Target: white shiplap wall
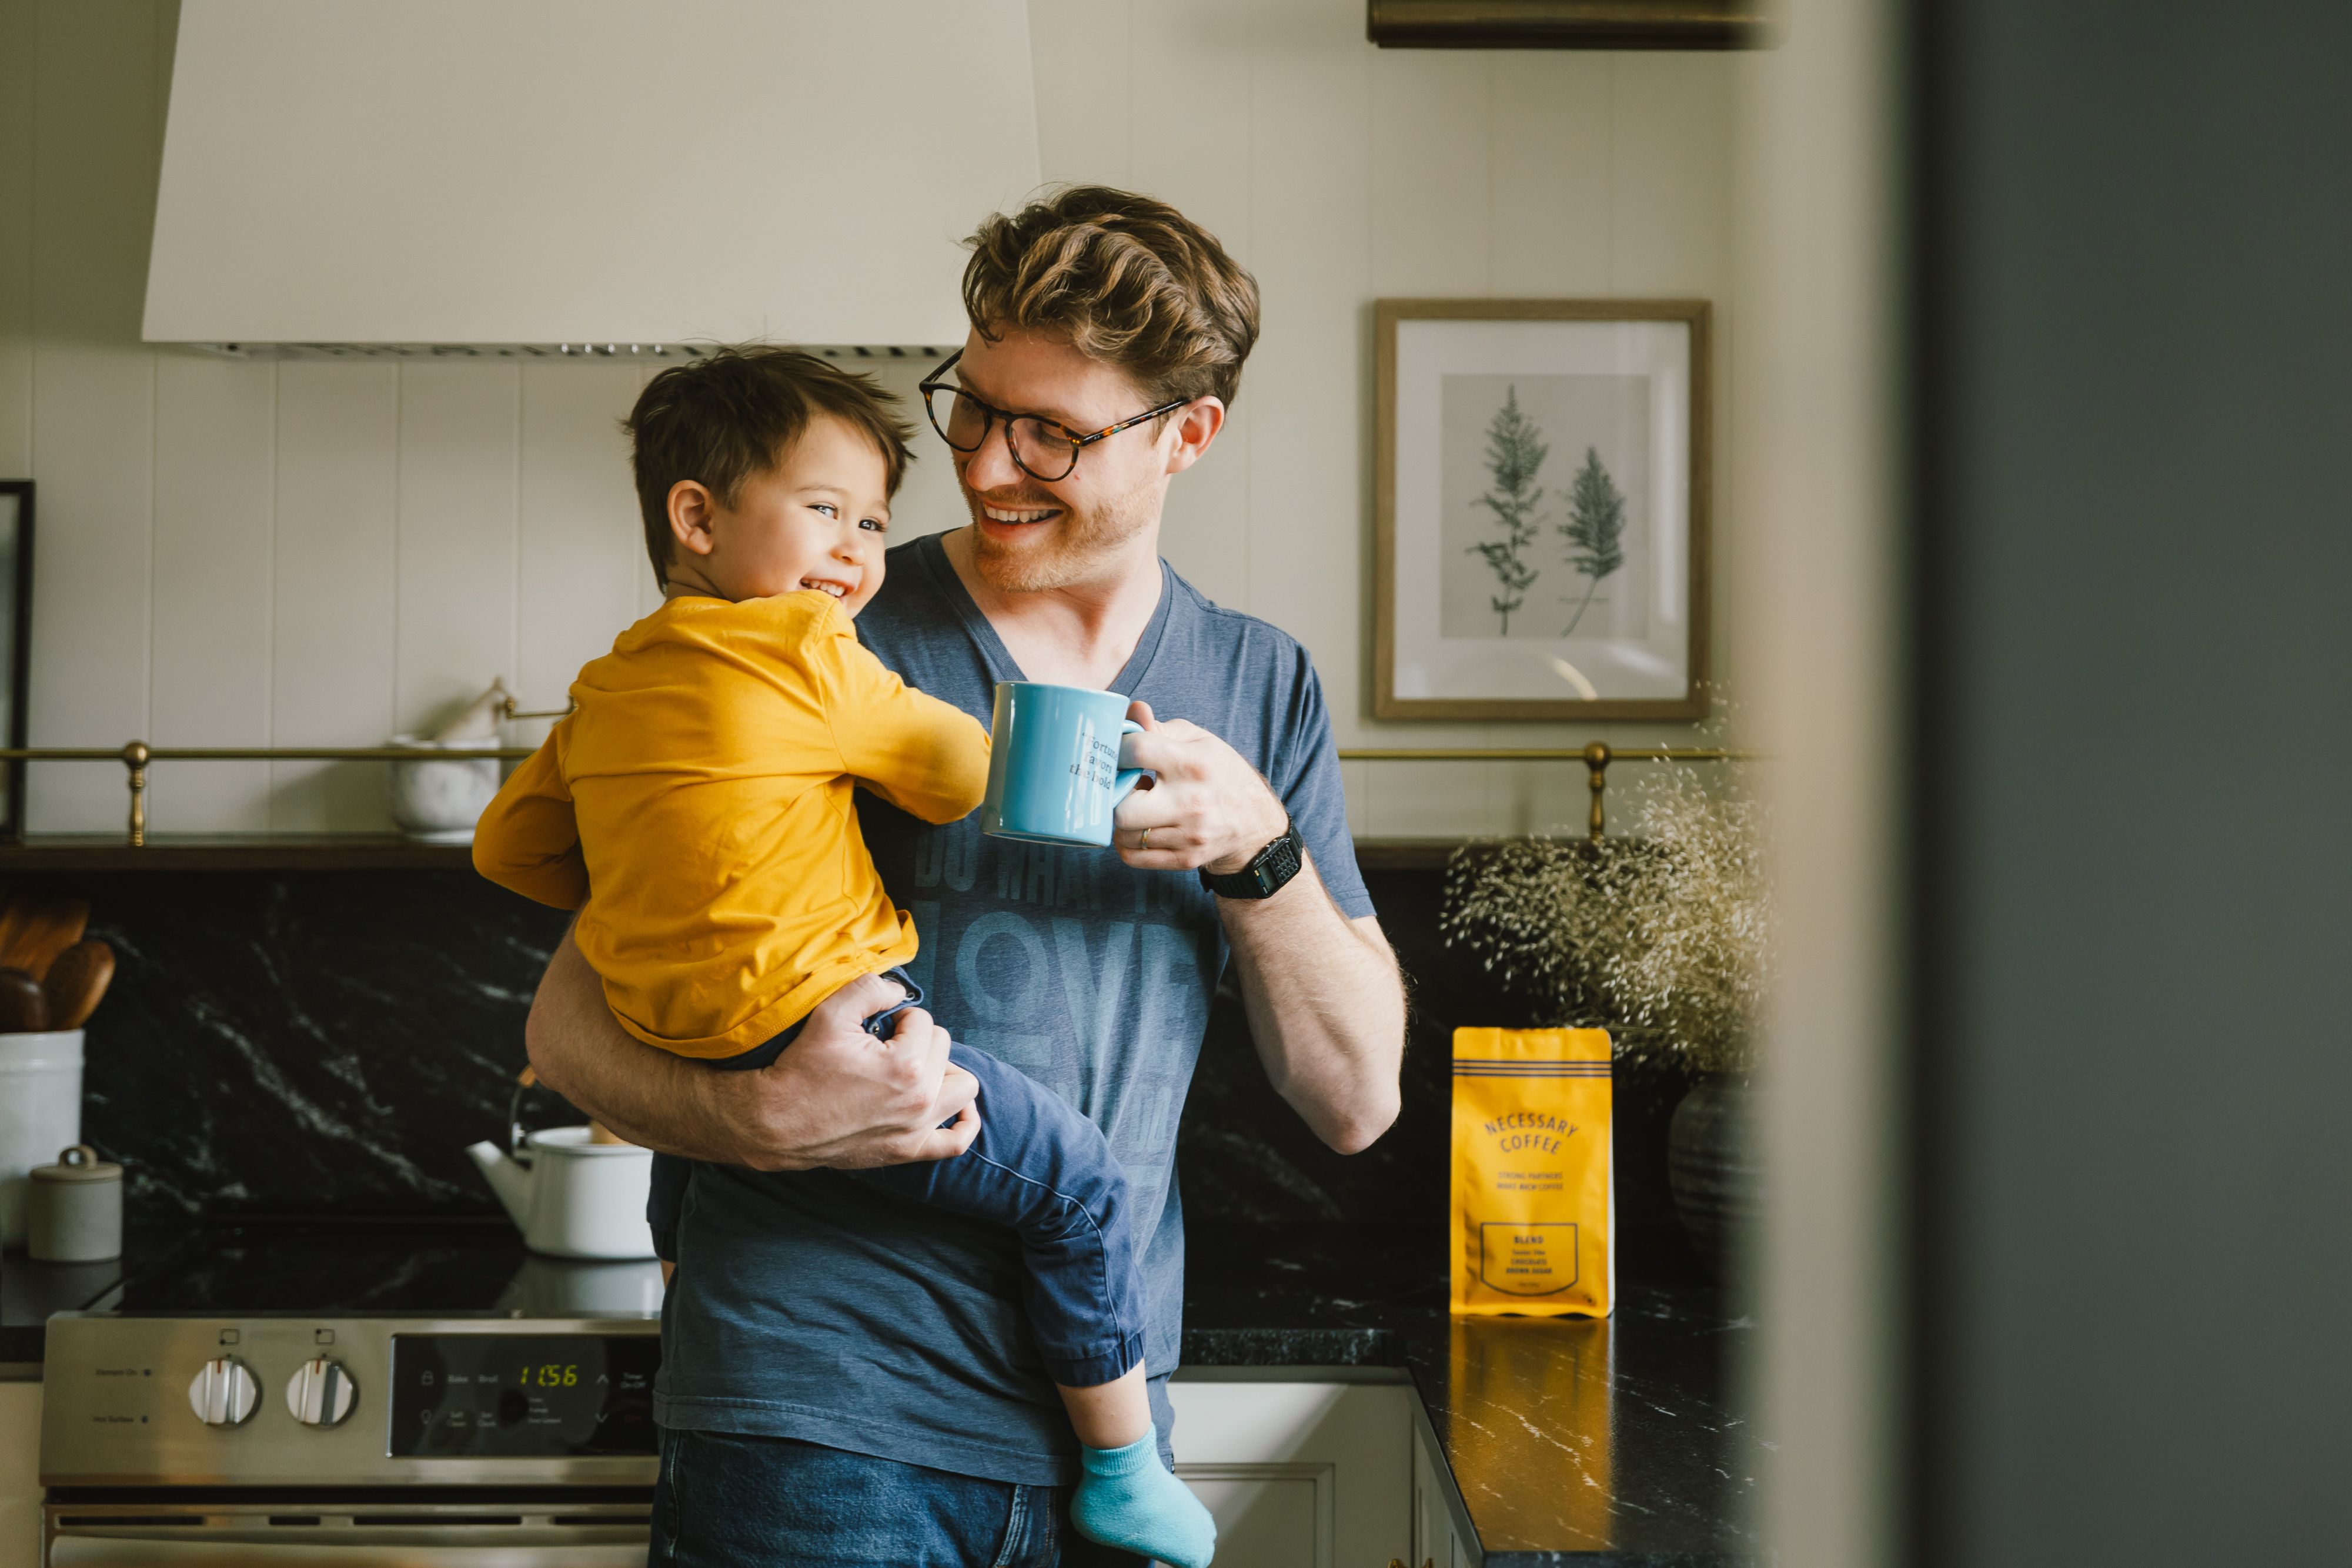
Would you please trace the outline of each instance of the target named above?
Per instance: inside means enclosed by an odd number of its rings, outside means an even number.
[[[140,345],[138,329],[176,8],[174,0],[0,0],[0,473],[40,481],[31,728],[35,745],[365,745],[422,724],[499,674],[534,703],[555,705],[573,671],[652,601],[616,422],[647,372],[626,363],[232,362]],[[1219,449],[1174,487],[1163,542],[1171,562],[1213,598],[1276,620],[1314,650],[1345,744],[1548,744],[1590,737],[1558,727],[1369,722],[1370,300],[1386,296],[1702,296],[1717,302],[1717,565],[1739,538],[1719,498],[1730,463],[1732,58],[1717,55],[1379,52],[1364,42],[1362,0],[1031,0],[1044,169],[1048,178],[1100,180],[1161,193],[1218,233],[1261,280],[1265,332]],[[1358,833],[1390,836],[1506,831],[1581,818],[1581,768],[1350,763],[1348,783]],[[179,764],[156,769],[152,810],[157,831],[383,829],[381,770],[362,765]],[[115,828],[124,803],[118,766],[43,765],[33,772],[30,822],[42,832]],[[960,521],[937,445],[899,502],[898,534]],[[1673,727],[1609,726],[1619,742],[1677,736]]]

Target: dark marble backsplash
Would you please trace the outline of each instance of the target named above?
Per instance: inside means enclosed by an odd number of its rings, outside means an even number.
[[[530,997],[565,919],[459,871],[292,873],[107,872],[56,880],[91,901],[91,932],[116,946],[118,978],[88,1033],[84,1136],[127,1165],[132,1213],[149,1218],[250,1214],[495,1214],[496,1204],[461,1151],[472,1140],[502,1136]],[[1399,1124],[1368,1152],[1344,1158],[1323,1147],[1271,1090],[1255,1055],[1237,995],[1220,995],[1180,1134],[1180,1169],[1191,1226],[1377,1218],[1423,1237],[1443,1234],[1446,1213],[1450,1030],[1455,1024],[1525,1022],[1435,931],[1439,873],[1393,871],[1369,876],[1376,904],[1413,982],[1415,1007]],[[1631,1247],[1646,1232],[1675,1241],[1664,1181],[1664,1124],[1684,1085],[1656,1073],[1621,1072],[1618,1088],[1620,1222]]]
[[[84,1136],[127,1165],[129,1204],[138,1216],[380,1212],[495,1212],[495,1202],[461,1150],[475,1139],[501,1137],[516,1075],[525,1062],[521,1029],[531,994],[566,919],[462,872],[111,873],[75,878],[69,885],[91,904],[90,931],[115,946],[117,979],[87,1031]]]

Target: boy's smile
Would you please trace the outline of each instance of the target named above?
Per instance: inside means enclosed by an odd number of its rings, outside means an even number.
[[[870,438],[838,418],[815,417],[772,468],[744,480],[730,507],[696,481],[682,481],[671,491],[670,514],[676,547],[666,590],[667,595],[699,594],[737,601],[810,589],[828,593],[854,618],[881,585],[889,505],[887,466]]]

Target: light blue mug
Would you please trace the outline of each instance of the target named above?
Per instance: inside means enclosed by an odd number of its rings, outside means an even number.
[[[990,770],[981,813],[981,829],[989,835],[1028,841],[1106,847],[1112,843],[1113,810],[1129,795],[1147,770],[1121,768],[1123,737],[1140,732],[1141,727],[1125,716],[1129,699],[1115,692],[1036,683],[1003,682],[994,687]]]

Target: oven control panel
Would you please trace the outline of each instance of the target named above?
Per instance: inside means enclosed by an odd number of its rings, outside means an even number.
[[[658,1322],[643,1319],[249,1319],[232,1321],[100,1315],[60,1314],[47,1325],[41,1469],[44,1485],[290,1484],[593,1480],[630,1485],[650,1482],[656,1458],[651,1392],[659,1360]]]
[[[552,1457],[653,1453],[652,1385],[658,1364],[658,1340],[641,1335],[474,1333],[396,1333],[393,1339],[390,1443],[394,1455],[419,1457]]]

